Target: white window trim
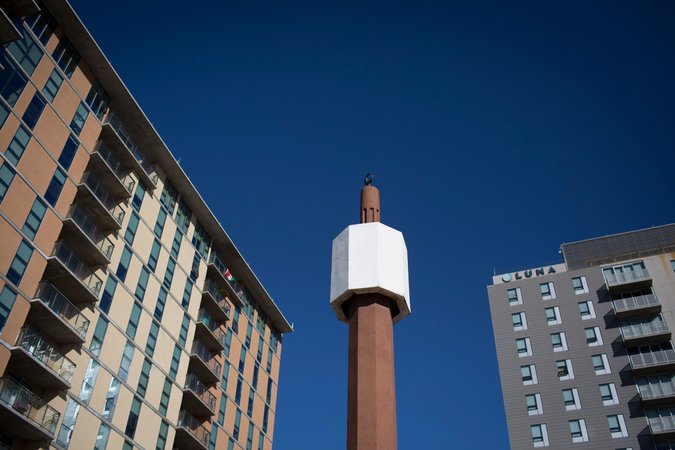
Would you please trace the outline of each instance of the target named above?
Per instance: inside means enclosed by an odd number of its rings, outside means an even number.
[[[589,347],[593,347],[603,345],[603,341],[601,332],[599,327],[596,326],[591,328],[595,331],[594,332],[596,340],[595,342],[587,342]]]
[[[622,414],[618,414],[616,415],[615,415],[618,419],[619,424],[621,428],[621,431],[617,432],[610,432],[612,439],[628,437],[628,434],[627,429],[625,423],[624,417]]]
[[[577,291],[576,288],[574,291],[576,295],[580,295],[589,293],[589,290],[586,278],[585,276],[582,276],[573,278],[580,278],[581,280],[582,286],[582,290]],[[573,288],[574,290],[574,285]]]
[[[596,315],[592,301],[588,300],[589,301],[578,302],[580,303],[584,303],[588,306],[589,312],[590,314],[586,316],[580,314],[582,320],[586,320],[595,319]]]
[[[531,364],[527,366],[529,366],[532,379],[530,380],[524,380],[522,381],[523,385],[534,385],[538,384],[537,376],[536,372],[536,368],[534,364]]]
[[[561,381],[570,380],[574,379],[574,372],[572,367],[571,360],[567,359],[565,360],[561,360],[565,362],[568,374],[563,376],[559,376],[559,380]],[[556,361],[556,371],[557,369],[557,365],[558,361]]]
[[[619,400],[617,392],[614,383],[605,383],[609,385],[610,392],[612,396],[612,398],[607,400],[602,400],[604,406],[608,406],[617,405],[619,404]]]
[[[547,317],[547,323],[549,326],[553,326],[562,324],[562,320],[559,308],[558,306],[553,306],[555,307],[550,307],[554,309],[555,317],[557,318],[553,321],[549,321]]]
[[[514,325],[513,327],[514,331],[522,331],[527,330],[527,323],[526,316],[525,312],[520,312],[518,313],[512,313],[519,315],[522,324],[523,325],[519,326]]]
[[[565,332],[560,332],[556,333],[552,333],[552,336],[556,334],[560,335],[561,344],[563,344],[559,347],[553,347],[553,351],[556,352],[560,352],[567,351],[568,347],[566,339]]]
[[[527,410],[529,416],[543,415],[543,404],[542,402],[540,393],[536,393],[534,394],[530,394],[528,395],[533,395],[535,398],[536,405],[537,409],[535,410]],[[527,399],[526,401],[526,409],[527,407]]]
[[[549,445],[549,441],[548,437],[546,424],[535,424],[540,427],[542,435],[543,441],[541,442],[533,442],[533,446],[536,448],[544,447],[548,447]]]
[[[546,301],[549,300],[554,299],[556,298],[556,294],[554,284],[553,282],[549,282],[540,284],[548,284],[550,294],[546,295],[541,294],[542,300]]]
[[[512,305],[522,305],[523,303],[521,290],[522,289],[518,288],[507,289],[507,300],[509,300],[509,304]],[[515,289],[517,298],[517,300],[512,302],[508,297],[508,291],[513,290],[511,289]]]
[[[578,437],[572,437],[573,444],[574,443],[588,442],[589,440],[587,431],[584,419],[576,419],[579,423],[582,436]]]
[[[526,338],[522,338],[516,339],[516,348],[518,356],[519,357],[529,357],[533,355],[531,343],[529,337],[524,337]],[[518,351],[517,342],[523,340],[524,340],[525,344],[526,351],[522,353]]]
[[[567,390],[571,390],[574,402],[574,404],[570,404],[570,405],[565,404],[564,393],[563,396],[563,403],[565,407],[566,411],[570,411],[579,410],[581,409],[581,405],[579,393],[577,388],[570,388],[568,389],[564,389],[563,391]]]
[[[611,374],[611,369],[610,367],[608,358],[606,354],[600,354],[599,356],[600,356],[603,362],[604,369],[599,369],[601,370],[594,369],[595,371],[596,376],[599,375]],[[598,356],[599,355],[592,355],[594,356]],[[591,358],[591,362],[592,364],[592,360]]]

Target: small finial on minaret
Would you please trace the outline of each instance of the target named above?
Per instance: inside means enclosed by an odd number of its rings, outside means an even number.
[[[375,176],[369,173],[364,177],[364,185],[361,191],[360,223],[380,222],[380,199],[379,190],[375,187],[371,185]]]

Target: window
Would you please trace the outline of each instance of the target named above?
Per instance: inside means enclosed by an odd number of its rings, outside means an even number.
[[[235,401],[238,405],[240,404],[242,389],[243,384],[243,380],[241,376],[239,376],[237,382],[235,394]]]
[[[532,356],[532,352],[529,338],[522,338],[520,339],[516,339],[516,344],[517,352],[519,357],[525,357]]]
[[[197,250],[201,257],[205,259],[208,254],[208,251],[211,241],[208,235],[204,229],[199,223],[195,223],[195,227],[192,239],[193,244]]]
[[[153,316],[159,321],[161,321],[167,297],[167,291],[161,287],[160,289]]]
[[[15,256],[6,274],[8,279],[18,287],[24,274],[27,266],[32,256],[33,250],[29,243],[23,239],[18,248]]]
[[[225,343],[224,355],[225,357],[229,357],[229,355],[231,347],[232,333],[231,329],[228,328],[226,332]]]
[[[211,432],[209,443],[209,450],[215,450],[217,439],[218,426],[214,423],[212,423]]]
[[[26,19],[35,35],[43,45],[46,45],[57,26],[55,21],[49,13],[43,9],[38,15]]]
[[[52,56],[56,62],[69,79],[71,77],[80,59],[80,55],[74,47],[66,37],[62,36]]]
[[[181,304],[183,308],[188,308],[190,300],[193,284],[188,278],[186,281]]]
[[[87,367],[80,392],[79,398],[83,401],[84,404],[88,404],[95,385],[96,380],[99,368],[99,364],[93,359],[90,359],[89,363]]]
[[[606,354],[601,354],[592,356],[592,361],[596,376],[597,375],[602,375],[611,373],[611,372],[607,356]]]
[[[252,388],[249,391],[248,405],[247,408],[247,415],[252,418],[253,414],[254,402],[254,397],[255,393]]]
[[[265,437],[261,430],[260,434],[259,432],[258,450],[263,450],[264,448]]]
[[[582,320],[594,319],[596,317],[592,301],[584,301],[578,303],[580,313]]]
[[[263,423],[262,430],[265,434],[267,431],[268,422],[269,410],[269,406],[266,405],[264,409]]]
[[[548,447],[549,443],[548,438],[546,426],[545,424],[537,424],[531,426],[531,433],[533,445],[535,447]]]
[[[5,52],[0,52],[0,95],[6,100],[10,107],[14,106],[24,89],[29,79],[18,68],[12,60],[6,56]],[[5,121],[9,111],[5,110],[2,119],[2,124]]]
[[[620,438],[627,437],[628,434],[623,415],[619,414],[620,415],[613,415],[607,416],[610,433],[612,438]],[[649,418],[649,410],[647,410],[647,414]]]
[[[149,277],[149,271],[144,267],[142,267],[140,272],[138,281],[135,293],[136,298],[142,302],[145,294]]]
[[[64,416],[59,433],[56,441],[62,445],[62,446],[67,447],[70,441],[80,408],[80,404],[71,398],[69,398],[65,411]]]
[[[165,379],[161,397],[159,410],[162,415],[166,415],[168,408],[170,397],[172,384],[169,378],[165,377]]]
[[[568,389],[562,389],[563,400],[565,407],[566,411],[579,410],[581,409],[580,397],[577,388],[572,388]]]
[[[167,181],[166,181],[160,198],[160,202],[166,209],[170,215],[172,215],[178,198],[178,193],[174,187]]]
[[[556,362],[557,375],[561,381],[566,380],[574,379],[574,373],[572,367],[571,360],[560,360]]]
[[[167,265],[163,282],[163,285],[168,289],[170,289],[174,274],[176,263],[176,262],[173,258],[169,258]]]
[[[518,305],[523,303],[522,298],[521,292],[520,288],[515,288],[511,289],[508,289],[507,293],[510,306],[511,305]]]
[[[35,92],[34,96],[24,112],[22,119],[27,127],[32,130],[37,123],[46,105],[46,101],[40,92]]]
[[[675,272],[675,260],[673,260],[670,262],[672,270]]]
[[[79,145],[76,139],[71,135],[68,138],[60,155],[58,161],[65,170],[69,169],[71,165],[77,151]]]
[[[582,276],[578,277],[572,278],[572,283],[574,292],[578,295],[581,294],[588,293],[589,291],[587,283],[586,278],[585,276]]]
[[[589,440],[586,428],[584,419],[577,419],[575,420],[570,420],[569,423],[570,431],[573,443],[587,442]]]
[[[0,166],[0,202],[2,202],[6,193],[10,186],[15,174],[14,170],[6,163]]]
[[[564,332],[557,332],[559,333],[554,333],[550,335],[551,337],[551,341],[554,352],[558,352],[567,351],[568,349],[565,334]]]
[[[543,414],[543,408],[540,393],[530,394],[525,396],[526,402],[527,411],[529,416]]]
[[[179,203],[178,209],[176,215],[176,223],[178,227],[183,233],[187,233],[192,213],[187,205],[182,198]]]
[[[99,120],[102,121],[107,111],[110,102],[110,98],[97,80],[92,85],[92,86],[86,98],[86,102]]]
[[[154,229],[154,233],[157,237],[161,239],[162,234],[166,219],[167,215],[164,209],[160,208],[158,215],[158,216]]]
[[[170,367],[169,376],[175,379],[178,369],[179,368],[181,351],[179,346],[177,343],[174,347],[174,351],[172,357],[171,365]]]
[[[95,356],[99,356],[101,347],[107,330],[108,323],[103,316],[99,316],[89,348],[89,349]]]
[[[153,356],[159,330],[159,326],[157,322],[153,321],[151,325],[149,334],[146,346],[146,352],[151,356]]]
[[[125,241],[130,245],[132,245],[135,237],[139,222],[139,218],[137,214],[133,212],[130,217],[124,236]]]
[[[130,316],[130,317],[126,332],[132,339],[134,338],[136,333],[141,312],[141,309],[138,304],[134,303]]]
[[[269,373],[271,373],[271,369],[273,360],[273,352],[271,347],[269,348],[268,349],[268,355],[266,367],[266,371]]]
[[[110,427],[102,423],[101,424],[97,436],[95,444],[94,450],[105,450],[107,447],[108,438],[110,433]]]
[[[60,169],[56,169],[56,170],[44,196],[44,197],[51,206],[55,206],[65,183],[67,177],[65,172]]]
[[[164,450],[165,448],[167,438],[168,430],[168,424],[166,421],[162,420],[159,431],[158,438],[156,446],[156,450]]]
[[[556,307],[550,307],[545,309],[545,313],[548,325],[550,326],[555,325],[562,324],[561,316],[560,314],[559,307],[555,306]]]
[[[254,426],[252,422],[249,422],[249,426],[247,440],[246,450],[251,450],[252,448],[253,434],[254,430]]]
[[[142,368],[138,383],[137,390],[138,395],[143,399],[146,393],[152,365],[149,359],[145,358]]]
[[[111,420],[113,416],[116,402],[117,398],[120,388],[120,382],[114,377],[112,377],[106,396],[106,399],[103,410],[102,417]]]
[[[520,367],[521,371],[521,378],[524,385],[532,385],[537,384],[536,370],[534,365],[526,365]]]
[[[269,404],[271,402],[271,398],[272,394],[273,383],[271,378],[268,378],[267,388],[266,395],[266,402]]]
[[[132,254],[131,249],[125,244],[116,273],[117,277],[123,282],[125,281]]]
[[[142,183],[139,182],[136,188],[133,198],[132,203],[132,207],[137,211],[139,211],[143,201],[145,193],[145,188]]]
[[[226,391],[229,377],[230,364],[226,359],[223,364],[223,369],[221,381],[221,387],[223,391]]]
[[[22,125],[20,125],[17,130],[5,153],[6,159],[12,162],[14,166],[18,166],[18,164],[31,138],[30,132]]]
[[[170,253],[173,258],[178,258],[179,251],[180,249],[180,245],[182,240],[182,236],[181,231],[177,229],[174,236]]]
[[[0,332],[3,328],[12,309],[17,296],[17,293],[6,284],[0,292]]]
[[[181,326],[179,337],[179,342],[181,345],[185,345],[186,340],[189,328],[190,319],[187,313],[184,313],[183,320]]]
[[[240,352],[240,358],[238,368],[239,372],[243,374],[245,369],[246,354],[246,350],[242,348]]]
[[[133,439],[135,434],[136,429],[140,412],[141,402],[138,398],[134,397],[129,414],[125,432],[127,436]]]
[[[22,228],[23,233],[30,239],[34,239],[40,226],[42,220],[46,212],[47,206],[38,198],[36,198],[29,212],[23,227]]]
[[[252,330],[253,328],[251,323],[249,322],[247,326],[247,329],[245,341],[245,347],[250,350],[251,342]]]
[[[585,328],[586,342],[588,343],[589,347],[598,346],[603,344],[602,338],[599,327],[591,327]]]
[[[232,436],[235,440],[239,438],[239,433],[241,418],[241,410],[237,409],[233,428],[233,432]]]
[[[42,93],[48,102],[52,103],[54,100],[63,82],[63,78],[55,68],[51,74],[42,90]]]
[[[236,333],[238,333],[238,325],[240,313],[240,309],[239,306],[235,306],[235,308],[231,328],[232,326],[232,330]]]
[[[198,252],[195,252],[193,259],[193,261],[190,273],[190,278],[193,282],[197,282],[197,278],[199,277],[200,263],[200,257]]]
[[[609,406],[619,404],[619,401],[616,389],[614,383],[610,383],[606,384],[600,384],[599,386],[601,398],[604,406]]]
[[[227,396],[225,395],[221,395],[220,403],[219,405],[218,420],[217,418],[218,422],[222,427],[224,424],[224,420],[226,409],[227,400]]]
[[[263,348],[264,345],[263,336],[261,335],[258,342],[257,356],[256,357],[257,361],[260,363],[262,362]]]
[[[131,341],[127,341],[124,349],[119,368],[118,375],[122,381],[126,381],[128,377],[130,368],[133,358],[135,348]]]
[[[553,282],[546,282],[548,283],[544,283],[540,284],[540,289],[542,300],[548,300],[556,298]]]
[[[148,267],[154,272],[156,269],[157,264],[160,250],[161,246],[159,240],[155,239],[152,246],[150,254],[148,260]]]
[[[22,37],[5,45],[5,47],[8,51],[15,59],[28,75],[30,77],[33,73],[41,58],[42,58],[43,52],[38,44],[33,40],[32,36],[19,26],[22,30]]]
[[[99,305],[100,309],[107,314],[109,312],[113,297],[116,289],[117,283],[111,276],[109,276],[106,283]]]
[[[252,390],[256,390],[259,376],[259,365],[256,363],[254,367],[252,380],[251,387]]]

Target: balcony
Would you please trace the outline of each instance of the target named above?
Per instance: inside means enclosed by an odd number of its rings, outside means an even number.
[[[641,291],[630,293],[612,295],[612,301],[615,314],[618,319],[629,318],[627,317],[649,316],[661,312],[661,305],[657,298],[653,293],[651,289],[647,289]]]
[[[93,174],[103,182],[104,186],[111,195],[116,198],[129,198],[133,193],[135,185],[135,181],[129,172],[114,155],[103,141],[98,141],[87,166],[87,171]]]
[[[244,290],[242,285],[236,281],[227,268],[217,255],[218,254],[212,253],[210,254],[207,264],[207,275],[211,275],[213,279],[218,280],[226,289],[229,298],[239,306],[243,308],[244,304],[240,296],[244,294]]]
[[[225,347],[225,334],[220,327],[218,322],[210,316],[206,310],[202,308],[199,312],[196,330],[196,337],[205,344],[208,349],[218,352],[222,351]]]
[[[21,329],[15,346],[11,348],[11,357],[8,364],[10,370],[25,379],[32,385],[44,389],[52,389],[65,390],[70,387],[75,368],[74,363],[67,358],[39,333],[30,327]]]
[[[646,268],[642,262],[637,263],[606,268],[602,268],[607,288],[611,293],[628,290],[644,289],[651,286],[651,278]]]
[[[151,162],[145,157],[126,130],[121,121],[111,110],[104,120],[101,136],[112,151],[114,151],[121,162],[138,174],[139,178],[146,186],[150,190],[156,189],[157,176]]]
[[[629,352],[629,360],[634,373],[638,374],[675,369],[675,351],[670,343],[664,343],[662,344],[656,344],[646,347],[641,347],[638,349],[631,349]]]
[[[642,401],[645,406],[654,405],[659,405],[672,403],[675,396],[675,375],[656,375],[648,377],[639,377],[636,381]]]
[[[210,437],[210,431],[197,419],[188,412],[184,410],[180,410],[179,417],[175,437],[174,448],[197,449],[208,449]]]
[[[675,437],[675,417],[667,407],[662,408],[649,408],[645,410],[652,435],[656,438],[662,439],[673,438]]]
[[[85,209],[91,213],[91,217],[95,218],[99,222],[99,226],[103,231],[116,230],[120,228],[124,218],[125,212],[122,208],[96,178],[95,176],[87,172],[78,186],[78,203]]]
[[[230,306],[224,294],[218,286],[212,281],[212,280],[207,279],[202,290],[202,301],[201,305],[207,309],[215,320],[222,322],[224,322],[230,319]]]
[[[103,234],[92,220],[79,205],[76,204],[71,206],[67,216],[63,221],[63,226],[61,238],[69,243],[70,248],[80,255],[83,255],[85,262],[91,265],[104,265],[109,263],[114,247],[113,242]]]
[[[183,389],[183,407],[198,417],[212,416],[214,414],[216,405],[216,397],[209,391],[208,387],[201,382],[195,375],[188,373],[186,378],[185,385]]]
[[[190,370],[206,383],[216,383],[220,378],[221,366],[214,358],[214,356],[199,340],[194,340],[190,354]]]
[[[0,421],[5,431],[25,441],[48,441],[53,439],[56,426],[59,420],[60,414],[28,389],[11,378],[0,378]]]
[[[666,323],[660,315],[647,319],[637,319],[620,321],[619,324],[625,345],[630,346],[643,345],[670,340],[671,334]]]
[[[47,267],[45,271],[45,278],[51,281],[54,286],[73,303],[94,303],[97,301],[103,282],[89,267],[85,265],[64,242],[57,242],[51,257],[47,259]]]
[[[68,299],[62,294],[49,282],[42,282],[35,299],[31,300],[31,306],[28,323],[34,324],[59,344],[81,344],[85,342],[87,331],[90,323]]]

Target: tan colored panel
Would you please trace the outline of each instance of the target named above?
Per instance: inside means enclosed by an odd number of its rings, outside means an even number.
[[[100,425],[100,420],[97,418],[85,408],[80,407],[78,415],[72,435],[69,448],[79,449],[94,448],[96,439]]]
[[[35,188],[40,194],[44,194],[46,191],[57,165],[42,148],[37,144],[35,140],[31,140],[28,145],[19,163],[18,169],[24,176]]]
[[[130,390],[122,384],[120,386],[120,390],[116,404],[113,418],[112,423],[116,426],[123,430],[125,429],[128,418],[128,414],[131,408],[131,404],[133,399],[133,395]]]
[[[34,84],[35,84],[41,91],[54,68],[54,65],[49,57],[45,57],[43,56],[31,77]]]
[[[18,118],[11,114],[7,118],[4,124],[0,130],[0,149],[5,152],[11,141],[15,133],[18,128],[20,123]]]
[[[42,277],[47,264],[46,259],[37,252],[33,250],[33,254],[21,280],[20,287],[26,294],[32,297],[36,292],[39,283]]]
[[[16,175],[8,190],[0,207],[4,213],[8,216],[9,220],[19,227],[23,226],[23,224],[31,208],[36,196],[30,187],[19,177]]]
[[[89,155],[83,146],[80,145],[68,171],[72,179],[77,180],[81,180],[90,159]]]
[[[56,240],[60,233],[62,226],[62,222],[52,210],[48,209],[46,212],[34,241],[34,244],[39,248],[47,255],[51,255],[55,245]]]
[[[57,113],[62,117],[65,124],[70,124],[70,123],[81,100],[71,86],[65,81],[64,81],[52,104]]]
[[[90,149],[94,148],[100,134],[102,128],[100,123],[95,115],[91,112],[90,112],[82,130],[79,137],[84,146]]]
[[[36,90],[30,83],[24,89],[16,103],[13,108],[16,114],[21,118],[24,113],[27,106],[30,102],[35,94]]]
[[[54,111],[48,105],[42,113],[33,131],[34,135],[53,157],[58,160],[69,135],[69,130],[67,126],[63,124]]]
[[[74,183],[69,179],[67,179],[63,187],[59,198],[55,207],[56,211],[63,217],[67,216],[74,199],[77,189]]]
[[[149,449],[156,447],[157,439],[161,422],[160,416],[155,413],[146,405],[142,403],[140,411],[139,418],[134,439],[143,447]]]
[[[22,238],[8,222],[2,218],[0,218],[0,236],[3,236],[0,240],[0,271],[6,274],[9,267],[14,257]]]
[[[82,98],[86,98],[90,90],[92,83],[88,78],[94,78],[89,74],[91,73],[88,68],[84,67],[85,65],[84,60],[80,60],[79,64],[75,69],[71,78],[71,81]]]
[[[11,354],[9,349],[3,345],[0,345],[0,376],[5,376],[5,371]]]
[[[30,303],[19,294],[16,299],[7,321],[0,335],[0,337],[11,345],[14,345],[21,329],[23,327],[30,308]]]

